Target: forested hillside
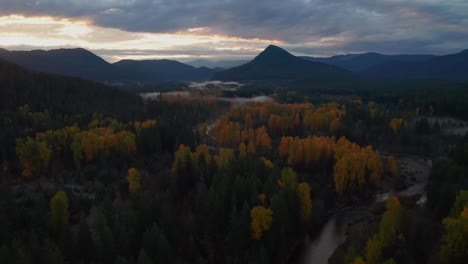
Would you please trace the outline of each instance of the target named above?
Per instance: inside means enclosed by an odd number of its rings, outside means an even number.
[[[0,111],[11,111],[22,105],[28,104],[31,109],[36,111],[43,110],[47,110],[64,114],[91,114],[96,112],[108,114],[119,114],[132,116],[142,108],[142,100],[136,95],[118,90],[96,82],[62,76],[31,72],[14,64],[0,60],[0,98],[1,102],[0,107]]]
[[[336,263],[463,263],[467,256],[466,212],[468,207],[466,196],[467,183],[466,118],[463,97],[466,93],[466,84],[460,83],[446,90],[410,85],[411,89],[380,90],[363,88],[344,95],[307,90],[299,91],[281,87],[241,88],[235,91],[185,89],[186,96],[166,94],[143,103],[139,96],[90,81],[31,72],[3,61],[0,65],[1,100],[0,125],[1,163],[0,184],[0,263],[296,263],[298,258],[309,246],[303,242],[306,236],[315,237],[329,219],[338,214],[345,214],[347,236],[343,244],[337,244],[330,262]],[[422,177],[404,162],[408,156],[433,161],[428,178]],[[238,93],[268,96],[271,100],[264,102],[227,100],[221,94],[234,96]],[[427,184],[427,188],[408,194],[399,191]],[[374,199],[381,194],[390,194],[380,200]]]

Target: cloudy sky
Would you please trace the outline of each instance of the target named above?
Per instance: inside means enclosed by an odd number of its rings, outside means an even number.
[[[0,0],[0,47],[13,50],[82,47],[90,50],[110,61],[126,58],[141,59],[173,58],[185,61],[198,58],[213,59],[242,59],[251,58],[270,44],[278,45],[297,55],[323,56],[371,51],[389,54],[443,54],[454,53],[468,48],[468,0],[40,0],[36,1],[10,0]]]

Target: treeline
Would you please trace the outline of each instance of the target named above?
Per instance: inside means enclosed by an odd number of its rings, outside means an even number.
[[[357,94],[366,101],[374,101],[380,104],[388,106],[393,111],[410,112],[419,107],[422,115],[450,116],[464,120],[468,120],[466,101],[467,97],[466,91],[468,87],[468,83],[464,81],[434,80],[417,80],[395,81],[387,80],[383,82],[370,83],[360,88]]]

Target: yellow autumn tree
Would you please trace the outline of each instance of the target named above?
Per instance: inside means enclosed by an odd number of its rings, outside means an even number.
[[[366,263],[369,264],[378,264],[381,257],[382,249],[382,245],[377,235],[372,236],[367,242],[365,249]]]
[[[390,127],[395,134],[398,134],[400,131],[402,127],[406,125],[406,121],[404,119],[400,118],[395,118],[393,119],[392,119],[389,125],[390,125]]]
[[[300,204],[300,213],[301,219],[304,223],[305,222],[309,221],[311,217],[312,203],[310,195],[311,187],[306,183],[304,182],[299,184],[297,188],[297,192]]]
[[[372,147],[368,147],[366,148],[365,149],[365,155],[367,156],[366,165],[366,170],[368,171],[369,175],[369,179],[372,183],[377,184],[380,182],[381,176],[383,170],[382,168],[382,164],[380,159],[380,155],[376,152],[372,151]]]
[[[468,258],[468,190],[461,190],[458,194],[455,202],[453,206],[449,217],[445,218],[442,223],[444,224],[445,233],[441,241],[440,254],[440,259],[442,263],[465,263]]]
[[[362,257],[358,256],[358,258],[357,256],[353,262],[353,264],[366,264],[366,263],[363,259]]]
[[[128,178],[127,176],[129,186],[129,190],[130,192],[134,192],[137,191],[141,189],[141,178],[140,173],[137,169],[133,168],[130,168],[128,171]]]
[[[284,168],[281,173],[281,178],[282,179],[278,180],[278,186],[281,188],[286,188],[294,191],[297,185],[297,176],[295,171],[291,168]]]
[[[272,147],[272,144],[271,139],[264,125],[256,130],[256,145],[260,148],[262,148],[267,151],[271,151]]]
[[[294,139],[293,137],[282,137],[281,140],[279,147],[279,154],[281,158],[287,158],[289,155],[289,151],[291,143],[295,140]]]
[[[242,142],[239,146],[239,157],[241,158],[245,158],[247,153],[247,146],[245,145],[246,144]]]
[[[260,240],[262,237],[264,232],[270,229],[271,226],[273,213],[271,209],[268,209],[262,206],[258,206],[251,209],[251,222],[250,224],[251,228],[251,232],[252,238],[256,240]]]
[[[349,141],[343,137],[336,142],[334,152],[335,150],[335,158],[336,162],[334,168],[334,174],[335,190],[339,195],[356,192],[362,192],[367,183],[379,184],[382,171],[382,164],[378,152],[374,151],[371,146],[369,146],[362,148],[358,145]]]
[[[399,234],[401,230],[403,222],[403,210],[399,200],[396,196],[392,196],[387,199],[386,204],[387,211],[383,215],[379,227],[379,236],[381,243],[381,247],[386,247],[395,241]]]
[[[267,198],[266,194],[263,193],[258,196],[259,200],[262,205],[266,205],[265,204]]]
[[[191,155],[192,153],[189,147],[184,146],[186,145],[181,144],[175,154],[175,158],[174,162],[172,166],[172,171],[173,175],[177,175],[178,173],[189,165],[188,163],[191,162]]]
[[[262,157],[261,160],[262,160],[264,165],[265,165],[265,167],[272,169],[273,169],[274,165],[272,161],[269,160],[264,157]]]
[[[337,160],[334,167],[334,175],[335,191],[339,194],[341,195],[346,190],[348,183],[349,179],[348,175],[349,173],[350,161],[346,156]]]
[[[220,150],[219,155],[215,156],[214,158],[218,166],[218,168],[224,168],[228,167],[231,161],[234,157],[234,153],[233,149],[223,148],[221,149]]]

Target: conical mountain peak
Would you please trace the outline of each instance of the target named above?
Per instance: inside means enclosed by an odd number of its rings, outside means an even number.
[[[217,73],[213,78],[217,80],[239,81],[248,80],[285,80],[289,81],[294,80],[325,80],[348,79],[353,78],[352,73],[334,66],[304,60],[293,55],[281,48],[273,45],[270,45],[253,60],[246,64]]]
[[[285,50],[277,46],[271,45],[269,45],[266,49],[259,54],[254,60],[254,61],[259,62],[266,62],[271,63],[276,61],[280,61],[284,62],[290,60],[294,60],[298,59],[296,57]]]

